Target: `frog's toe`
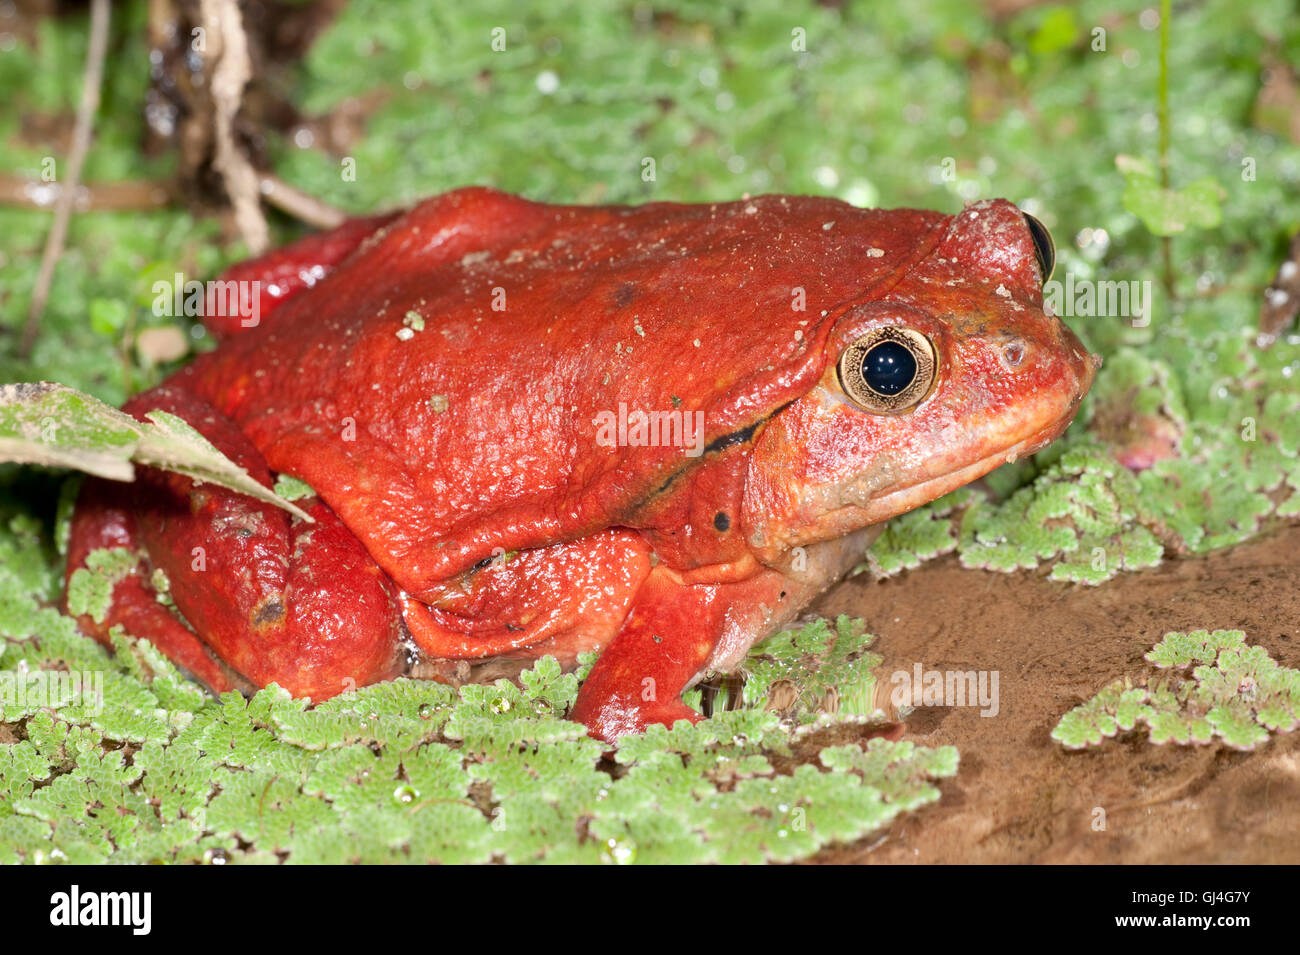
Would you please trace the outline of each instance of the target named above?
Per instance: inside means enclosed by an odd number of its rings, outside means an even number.
[[[671,728],[678,720],[685,720],[693,724],[702,720],[703,716],[679,700],[666,701],[639,705],[629,705],[624,701],[616,699],[605,701],[597,707],[583,707],[581,699],[570,716],[587,727],[589,735],[604,742],[613,742],[624,736],[644,733],[650,726],[661,725]]]

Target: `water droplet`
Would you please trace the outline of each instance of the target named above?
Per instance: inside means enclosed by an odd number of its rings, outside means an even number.
[[[822,187],[828,189],[834,188],[840,181],[838,172],[831,167],[823,165],[816,168],[813,173],[814,180]]]
[[[626,865],[635,862],[637,851],[636,844],[630,840],[620,840],[611,838],[606,841],[605,854],[607,861],[620,865]]]
[[[550,95],[554,93],[558,90],[560,83],[559,79],[556,73],[550,70],[544,70],[537,75],[536,80],[536,87],[543,95]]]

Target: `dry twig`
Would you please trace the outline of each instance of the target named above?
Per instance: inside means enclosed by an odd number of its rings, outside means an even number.
[[[235,0],[201,0],[201,10],[209,51],[216,64],[211,74],[212,98],[214,106],[215,148],[214,166],[221,175],[234,211],[236,224],[252,255],[260,255],[269,246],[269,231],[260,204],[260,177],[234,140],[234,123],[242,101],[244,90],[252,74],[247,41],[240,12]]]
[[[74,212],[101,211],[150,211],[168,206],[174,200],[166,184],[149,181],[119,181],[77,185],[72,191],[74,195],[72,204]],[[66,189],[64,183],[36,181],[25,177],[0,175],[0,204],[42,210],[50,209],[56,206]]]
[[[78,108],[68,162],[67,174],[54,211],[54,219],[47,240],[36,280],[19,350],[22,357],[29,355],[34,342],[53,279],[54,270],[62,253],[82,167],[89,148],[94,118],[99,105],[109,23],[109,0],[92,0],[89,43],[80,102]]]
[[[348,216],[345,212],[315,197],[304,192],[275,176],[263,173],[261,177],[261,191],[267,203],[293,216],[301,221],[320,229],[332,229],[342,224]]]

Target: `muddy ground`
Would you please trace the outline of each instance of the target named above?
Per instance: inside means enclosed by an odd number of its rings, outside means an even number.
[[[986,719],[977,708],[918,708],[909,719],[907,737],[922,745],[956,744],[962,756],[958,777],[943,783],[941,800],[858,845],[822,853],[818,861],[849,863],[1300,863],[1300,731],[1276,736],[1250,754],[1221,746],[1155,746],[1138,731],[1086,752],[1067,752],[1048,736],[1062,715],[1117,677],[1151,672],[1142,655],[1168,630],[1239,629],[1285,666],[1300,667],[1300,525],[1288,525],[1209,557],[1167,560],[1157,568],[1123,575],[1099,587],[1058,583],[1034,573],[1009,574],[963,569],[954,557],[941,558],[886,581],[852,578],[829,592],[813,610],[827,614],[847,613],[865,619],[885,660],[882,675],[922,662],[926,668],[1000,671],[1000,713]],[[1105,809],[1105,831],[1092,830],[1095,807]]]

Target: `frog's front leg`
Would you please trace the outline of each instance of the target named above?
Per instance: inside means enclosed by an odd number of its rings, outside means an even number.
[[[639,590],[628,617],[614,640],[605,648],[579,692],[571,717],[587,726],[592,735],[607,742],[657,723],[669,726],[681,718],[695,723],[703,717],[680,700],[680,694],[701,676],[718,651],[733,644],[748,646],[756,633],[765,633],[788,617],[785,606],[793,607],[795,595],[787,578],[774,570],[757,570],[751,575],[723,582],[697,582],[701,575],[683,575],[662,564],[654,569]],[[766,608],[759,620],[755,609]]]
[[[802,609],[859,562],[881,527],[869,527],[837,539],[795,548],[777,568],[762,565],[751,556],[680,573],[663,563],[656,566],[639,590],[622,628],[606,647],[581,688],[571,716],[586,725],[593,736],[609,741],[658,723],[671,726],[678,718],[696,722],[702,717],[679,699],[680,693],[709,672],[732,672],[755,642],[788,625]]]
[[[212,484],[200,484],[179,474],[144,468],[128,493],[127,507],[106,510],[94,486],[83,498],[70,547],[69,574],[83,564],[89,549],[109,543],[141,547],[147,554],[145,570],[165,573],[174,605],[198,639],[186,640],[180,625],[150,609],[139,591],[144,573],[126,587],[116,587],[107,619],[92,628],[103,631],[120,622],[133,635],[155,640],[162,650],[218,689],[225,689],[217,670],[204,662],[199,641],[234,671],[261,687],[273,681],[297,696],[325,699],[345,690],[396,676],[404,664],[402,620],[396,587],[334,513],[318,499],[304,505],[316,523],[302,522],[273,506]],[[163,386],[132,399],[125,408],[136,415],[159,408],[181,416],[257,480],[269,487],[271,476],[260,453],[229,419],[188,391],[175,386]]]

